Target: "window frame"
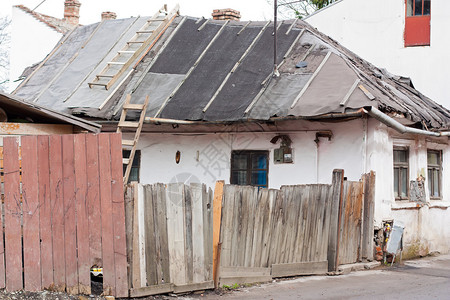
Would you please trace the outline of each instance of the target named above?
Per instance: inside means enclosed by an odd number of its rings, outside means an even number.
[[[410,150],[408,146],[394,146],[393,149],[393,183],[394,197],[396,201],[405,201],[410,199],[410,187],[409,183],[410,177],[409,171],[410,173]],[[402,185],[402,172],[399,171],[398,190],[398,194],[399,195],[395,196],[395,172],[396,168],[402,169],[406,169],[407,178],[406,179],[406,197],[402,197],[401,195]],[[406,151],[406,162],[396,162],[395,159],[395,151]]]
[[[135,153],[130,172],[130,175],[128,179],[128,184],[134,181],[140,182],[140,175],[141,155],[141,150],[135,150]],[[124,149],[122,151],[122,156],[125,157],[129,157],[131,151],[132,150]],[[133,169],[137,169],[137,180],[130,180],[132,179]],[[123,175],[125,175],[126,165],[123,165]]]
[[[427,179],[430,183],[426,185],[428,189],[430,200],[442,200],[442,186],[443,156],[443,152],[442,150],[434,149],[427,149]],[[438,197],[432,196],[432,192],[434,189],[435,182],[428,175],[430,170],[435,170],[437,169],[438,171],[438,194],[440,195],[436,196]],[[438,155],[438,164],[434,165],[432,163],[431,167],[428,161],[428,154],[430,153],[437,153]],[[431,189],[428,185],[431,184]]]
[[[405,16],[404,39],[404,47],[427,46],[431,46],[431,0],[429,0],[430,5],[429,10],[429,14],[424,14],[426,0],[420,0],[422,5],[421,14],[416,14],[415,9],[415,0],[405,0]],[[412,1],[412,10],[411,15],[409,15],[408,8],[410,1]]]
[[[231,154],[230,163],[230,184],[242,185],[243,184],[233,183],[233,171],[246,171],[246,183],[245,185],[258,187],[261,188],[269,188],[269,163],[270,151],[266,150],[233,150]],[[266,185],[252,184],[251,179],[252,171],[266,171]],[[252,166],[252,155],[260,155],[264,154],[266,161],[266,169],[254,169]],[[247,167],[244,169],[235,169],[234,167],[233,160],[235,155],[241,155],[244,154],[247,156]]]

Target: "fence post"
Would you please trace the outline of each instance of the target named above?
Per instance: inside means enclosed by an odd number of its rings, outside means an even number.
[[[327,253],[328,267],[328,271],[332,272],[337,270],[338,263],[339,247],[339,230],[340,224],[339,220],[341,203],[342,203],[343,192],[344,170],[340,169],[333,170],[332,183],[331,207],[330,218],[330,227],[328,241],[328,249]]]
[[[362,246],[361,257],[370,261],[373,260],[373,249],[374,221],[373,223],[374,217],[375,191],[375,172],[371,171],[370,173],[364,175],[364,195],[363,202],[364,200],[363,223],[363,227]]]
[[[213,206],[213,275],[214,285],[216,289],[218,286],[219,273],[218,271],[220,263],[220,246],[219,242],[220,234],[221,219],[222,209],[222,202],[224,185],[224,181],[222,180],[216,182],[214,193]]]

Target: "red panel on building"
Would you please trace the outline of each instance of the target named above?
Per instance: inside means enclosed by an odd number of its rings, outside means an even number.
[[[429,14],[424,16],[416,16],[406,17],[405,28],[405,46],[425,46],[430,45],[430,20],[431,18]]]

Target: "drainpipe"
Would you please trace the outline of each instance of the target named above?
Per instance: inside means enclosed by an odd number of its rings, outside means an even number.
[[[403,134],[406,133],[417,134],[421,135],[437,137],[444,136],[450,136],[450,132],[434,132],[413,128],[405,126],[400,123],[392,118],[383,113],[376,108],[372,106],[363,108],[366,110],[367,114],[373,117],[389,127],[390,127]]]

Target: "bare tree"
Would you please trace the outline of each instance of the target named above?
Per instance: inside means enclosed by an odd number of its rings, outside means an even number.
[[[9,64],[10,36],[10,25],[11,21],[9,17],[0,17],[0,91],[5,90],[9,81]]]
[[[278,0],[278,12],[282,18],[300,18],[300,19],[309,15],[315,11],[324,7],[338,0],[301,0],[297,1],[291,0]],[[272,6],[275,1],[272,0],[267,0]]]

